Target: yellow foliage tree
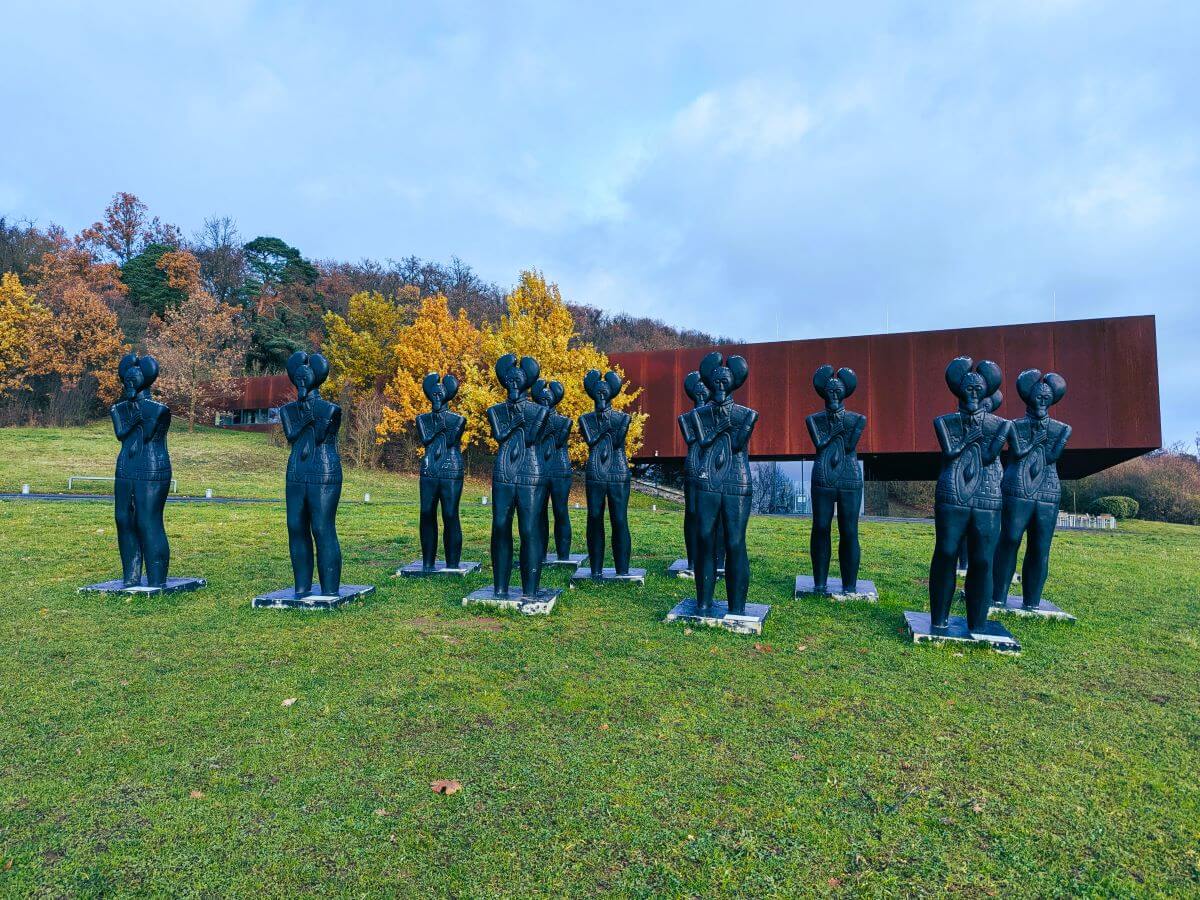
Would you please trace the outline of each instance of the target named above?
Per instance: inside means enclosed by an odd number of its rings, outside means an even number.
[[[399,330],[393,350],[394,372],[384,391],[385,405],[377,431],[380,441],[402,437],[407,434],[416,415],[426,408],[421,382],[430,371],[455,375],[464,385],[479,366],[481,333],[468,319],[466,311],[460,308],[457,316],[452,316],[445,296],[437,295],[423,299],[413,324]],[[480,422],[469,419],[464,434],[468,444],[480,427]]]
[[[494,367],[497,360],[508,352],[531,356],[538,360],[543,378],[562,382],[565,394],[556,411],[573,419],[594,407],[583,387],[583,379],[589,370],[616,370],[624,382],[625,374],[593,345],[578,339],[572,317],[556,284],[547,282],[543,274],[535,270],[521,272],[519,283],[507,298],[507,312],[497,325],[486,327],[482,334],[479,366],[471,371],[460,392],[460,411],[475,428],[464,436],[495,451],[496,445],[486,427],[486,408],[504,400],[504,392],[495,378]],[[646,414],[627,409],[641,393],[641,389],[627,385],[612,403],[614,408],[631,412],[627,449],[631,457],[641,447]],[[588,449],[577,428],[572,430],[569,451],[572,461],[580,465],[586,461]]]
[[[50,312],[38,303],[24,287],[16,274],[9,272],[0,276],[0,394],[14,393],[28,387],[28,376],[35,373],[41,360],[44,336],[50,320]]]
[[[394,371],[398,333],[408,320],[412,297],[386,297],[378,292],[361,291],[350,297],[346,318],[328,311],[323,318],[326,331],[323,352],[330,364],[327,393],[336,398],[348,391],[352,394],[381,391]]]

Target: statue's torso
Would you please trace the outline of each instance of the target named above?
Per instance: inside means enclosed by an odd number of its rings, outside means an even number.
[[[568,439],[572,421],[569,417],[550,411],[548,416],[549,420],[538,448],[541,455],[542,474],[548,477],[571,476],[571,465],[569,456]]]
[[[429,412],[417,415],[418,435],[436,434],[430,441],[423,441],[425,450],[421,460],[420,473],[422,477],[439,478],[463,478],[464,466],[460,444],[460,440],[465,420],[461,415],[444,410],[436,413]]]
[[[701,448],[696,484],[700,489],[734,495],[752,495],[752,483],[746,442],[737,436],[752,423],[755,414],[748,408],[734,403],[721,405],[710,404],[694,410],[700,438],[719,431],[723,423],[728,422],[730,428],[719,433],[709,445]]]
[[[630,416],[626,413],[608,409],[605,414],[609,423],[609,430],[593,443],[589,435],[599,434],[601,430],[601,415],[593,411],[580,416],[580,428],[589,441],[589,455],[585,468],[585,474],[588,481],[596,482],[625,483],[631,479],[626,453],[626,440]]]
[[[123,431],[139,410],[142,417],[142,423],[135,427],[123,440],[116,464],[116,477],[147,481],[171,481],[172,469],[167,444],[167,436],[171,419],[170,410],[164,405],[149,399],[142,399],[134,401],[121,401],[113,406],[111,412],[114,420]],[[147,433],[146,422],[154,422],[152,427]]]
[[[524,396],[514,403],[507,402],[495,405],[488,411],[503,429],[517,422],[517,429],[499,444],[493,470],[493,478],[498,482],[530,486],[539,484],[544,477],[537,447],[526,442],[539,435],[548,412],[546,408]]]
[[[811,483],[813,487],[844,489],[856,488],[862,485],[862,476],[857,457],[857,442],[853,440],[866,416],[844,410],[836,416],[831,416],[826,409],[812,415],[807,420],[821,441],[826,440],[840,417],[842,428],[841,434],[818,451],[814,464]]]
[[[1057,470],[1057,461],[1047,461],[1048,454],[1060,439],[1066,427],[1065,423],[1049,418],[1039,420],[1026,416],[1012,422],[1015,438],[1023,448],[1030,446],[1041,436],[1041,442],[1020,459],[1014,458],[1014,454],[1008,452],[1002,480],[1002,492],[1005,497],[1034,500],[1058,504],[1061,496],[1061,486]]]
[[[314,426],[320,422],[325,424],[325,431],[320,444],[316,443],[315,431],[313,426],[306,427],[292,443],[286,476],[287,481],[305,483],[340,483],[342,479],[342,469],[337,446],[337,434],[340,424],[340,407],[322,398],[311,401]],[[297,422],[301,416],[301,401],[294,401],[280,408],[280,417],[287,422]]]
[[[983,451],[996,437],[1006,423],[1001,417],[985,413],[976,418],[982,429],[982,439],[974,443],[958,456],[951,458],[943,455],[941,470],[935,491],[935,500],[947,504],[982,509],[999,509],[1001,505],[1001,467],[997,461],[985,465],[982,458]],[[971,426],[961,413],[956,412],[938,418],[944,425],[952,446],[956,448],[961,445]]]
[[[679,416],[678,421],[681,432],[687,445],[687,450],[684,462],[684,478],[690,480],[694,480],[699,476],[701,451],[695,418],[695,411],[694,409]]]

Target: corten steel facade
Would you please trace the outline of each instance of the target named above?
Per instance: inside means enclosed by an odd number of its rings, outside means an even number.
[[[761,412],[749,450],[753,460],[812,459],[813,450],[804,419],[822,406],[812,387],[812,375],[819,365],[850,366],[859,376],[859,387],[847,405],[870,417],[859,448],[867,479],[928,480],[938,476],[939,452],[932,420],[956,407],[943,377],[947,364],[959,354],[996,361],[1004,371],[1003,402],[997,413],[1012,419],[1025,411],[1014,384],[1020,370],[1034,367],[1064,375],[1069,391],[1051,415],[1072,425],[1071,440],[1058,469],[1064,478],[1082,477],[1161,446],[1155,322],[1153,315],[1019,325],[722,346],[711,348],[612,354],[633,386],[642,386],[641,409],[649,414],[644,443],[636,459],[682,458],[687,452],[675,419],[692,405],[683,392],[683,379],[710,349],[745,356],[751,371],[736,400]]]

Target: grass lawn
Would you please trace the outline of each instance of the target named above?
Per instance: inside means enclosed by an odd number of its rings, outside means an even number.
[[[0,895],[96,895],[117,893],[293,896],[302,892],[436,896],[792,896],[806,894],[1194,895],[1200,881],[1200,529],[1133,523],[1112,534],[1060,533],[1046,595],[1081,618],[1077,624],[1006,619],[1025,648],[1021,657],[911,645],[901,633],[904,608],[924,609],[931,526],[863,523],[864,571],[883,595],[876,606],[791,599],[793,576],[807,569],[807,521],[757,518],[751,525],[752,600],[773,605],[762,639],[669,626],[660,620],[690,586],[658,574],[680,553],[680,513],[642,503],[631,514],[636,562],[652,572],[645,586],[588,586],[566,592],[551,617],[521,618],[461,608],[463,590],[488,583],[489,571],[462,582],[393,580],[391,571],[418,556],[414,506],[346,504],[339,519],[347,582],[376,583],[377,593],[330,614],[250,609],[252,595],[290,583],[282,504],[169,506],[173,574],[208,577],[206,590],[149,601],[75,594],[76,587],[117,574],[117,552],[109,505],[0,502],[0,603]],[[279,495],[282,453],[260,436],[208,431],[171,436],[181,491]],[[107,475],[116,446],[106,428],[72,431],[0,430],[2,483],[48,487],[64,464]],[[466,558],[487,560],[487,508],[465,505]],[[354,473],[347,481],[404,500],[414,496],[414,482],[397,476]],[[436,778],[462,782],[456,795],[433,793]]]

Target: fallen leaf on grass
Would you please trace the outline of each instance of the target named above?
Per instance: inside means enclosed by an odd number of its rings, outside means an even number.
[[[454,780],[442,779],[431,782],[431,789],[436,793],[450,795],[458,792],[461,788],[461,784]]]
[[[831,887],[835,888],[841,886],[841,879],[835,877],[831,877],[827,879],[827,884]]]
[[[189,792],[189,797],[193,799],[200,799],[204,797],[204,793],[198,789],[194,789]]]
[[[687,635],[691,635],[694,631],[690,628],[685,628],[684,630],[684,634]]]
[[[380,817],[384,817],[390,814],[388,812],[385,808],[379,808],[374,811],[375,816]]]
[[[757,652],[762,653],[768,653],[773,652],[773,647],[769,644],[756,642],[753,649]]]
[[[599,729],[604,731],[609,730],[609,726],[608,723],[602,723],[599,725]]]
[[[802,754],[796,752],[791,755],[792,760],[797,761],[801,760],[803,758]]]
[[[796,646],[797,652],[804,652],[808,649],[807,645],[801,644]]]
[[[718,648],[714,646],[710,648],[710,654],[715,655],[719,653]]]
[[[4,863],[4,870],[8,871],[12,869],[14,861],[11,857]]]
[[[292,698],[287,698],[282,701],[281,706],[285,708],[291,707],[293,705],[297,702],[297,698],[291,697]]]

